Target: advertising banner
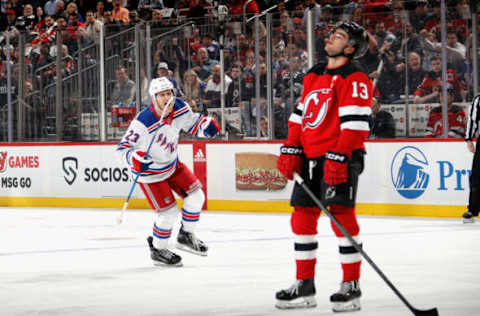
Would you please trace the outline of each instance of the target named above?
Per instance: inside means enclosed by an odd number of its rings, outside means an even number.
[[[1,196],[20,197],[18,196],[33,197],[112,198],[125,198],[133,182],[130,170],[118,160],[115,145],[79,145],[77,146],[42,146],[0,147],[0,176]],[[192,154],[191,145],[179,145],[179,158],[190,167],[192,167]],[[138,185],[136,186],[132,197],[145,198]],[[183,159],[183,155],[188,156]]]
[[[357,205],[362,214],[435,216],[456,216],[464,210],[468,197],[472,158],[463,141],[370,142],[366,142],[365,168],[359,180]],[[116,159],[116,145],[89,144],[89,145],[6,146],[0,147],[0,197],[5,205],[15,205],[15,197],[36,197],[74,199],[95,199],[116,200],[125,198],[132,185],[132,177],[129,169]],[[290,211],[289,202],[294,183],[285,179],[275,167],[281,143],[277,142],[214,142],[196,141],[179,144],[179,159],[195,172],[205,187],[209,210],[255,211],[266,212]],[[145,199],[137,185],[132,197]],[[390,208],[396,212],[384,212]],[[381,210],[372,213],[372,209]],[[106,208],[111,204],[105,203]]]
[[[357,201],[361,203],[427,204],[432,205],[466,205],[468,200],[469,180],[473,155],[466,148],[464,141],[458,142],[403,142],[381,143],[367,143],[367,151],[365,169],[360,178]]]
[[[293,182],[287,182],[278,172],[276,168],[276,159],[279,152],[280,144],[244,143],[238,143],[234,144],[207,144],[208,157],[207,164],[208,192],[209,199],[216,200],[243,200],[258,201],[262,200],[266,201],[277,200],[288,201],[291,193]]]

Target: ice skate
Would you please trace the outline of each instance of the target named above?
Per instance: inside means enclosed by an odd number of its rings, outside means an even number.
[[[163,249],[156,249],[153,245],[153,237],[149,236],[147,239],[151,253],[151,258],[156,266],[182,266],[181,257],[169,250],[165,248]]]
[[[314,279],[301,280],[297,280],[290,288],[282,290],[276,293],[276,297],[277,301],[275,306],[280,309],[312,308],[317,306],[315,295],[316,293],[314,283]]]
[[[462,217],[463,221],[463,223],[473,223],[475,220],[475,216],[469,211],[468,211],[464,213]]]
[[[184,230],[182,225],[179,231],[177,239],[177,248],[197,255],[203,256],[207,256],[208,251],[208,247],[206,246],[204,242],[199,239],[192,233]]]
[[[333,304],[332,312],[342,312],[357,311],[361,309],[360,301],[361,291],[359,287],[359,281],[350,281],[348,282],[342,282],[340,288],[338,292],[331,295],[330,300]]]

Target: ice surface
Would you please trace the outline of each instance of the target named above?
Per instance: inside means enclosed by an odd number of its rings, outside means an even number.
[[[327,218],[322,216],[319,222],[319,244],[316,282],[318,306],[314,309],[283,311],[274,308],[274,295],[277,290],[288,287],[293,283],[295,274],[292,236],[290,231],[288,214],[264,214],[221,212],[203,212],[198,228],[198,236],[210,245],[209,257],[199,257],[185,252],[177,251],[183,258],[184,267],[178,268],[161,268],[152,266],[146,240],[151,231],[154,212],[128,210],[123,224],[119,226],[115,223],[119,211],[90,209],[0,208],[0,315],[186,315],[190,316],[227,315],[237,316],[264,315],[333,315],[328,298],[339,286],[341,272],[338,260],[338,245]],[[364,249],[412,305],[419,309],[438,308],[440,315],[468,316],[480,314],[480,273],[480,223],[462,224],[460,219],[431,219],[361,216],[359,220]],[[362,310],[351,315],[393,316],[412,315],[409,311],[365,260],[362,266]]]

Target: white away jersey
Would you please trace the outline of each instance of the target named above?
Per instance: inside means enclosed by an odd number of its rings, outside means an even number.
[[[156,134],[156,139],[154,140],[149,152],[149,156],[153,159],[154,163],[150,165],[148,170],[139,174],[138,182],[145,183],[151,183],[164,180],[171,176],[177,167],[178,159],[178,147],[179,135],[181,130],[196,136],[202,136],[201,128],[206,119],[204,115],[192,112],[190,106],[178,97],[175,101],[172,112],[160,123],[160,116],[156,113],[153,105],[141,111],[131,123],[127,131],[120,142],[117,146],[117,153],[122,162],[131,168],[132,164],[131,157],[134,151],[140,151],[146,152],[152,139]]]

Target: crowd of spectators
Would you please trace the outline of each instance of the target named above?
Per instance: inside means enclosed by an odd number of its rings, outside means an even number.
[[[61,32],[63,64],[61,70],[64,77],[76,72],[78,49],[99,42],[100,30],[104,24],[107,34],[114,34],[137,23],[148,21],[153,29],[170,28],[191,19],[197,20],[189,35],[173,35],[168,43],[161,41],[154,45],[151,77],[169,76],[178,90],[196,110],[205,112],[220,105],[220,45],[218,27],[203,28],[201,24],[216,25],[215,4],[225,3],[230,9],[229,22],[243,21],[244,0],[217,1],[195,0],[188,1],[144,0],[65,1],[61,0],[11,0],[1,2],[0,19],[0,43],[3,47],[1,55],[0,85],[5,81],[5,51],[10,49],[13,63],[18,59],[18,43],[13,42],[11,47],[5,47],[5,35],[28,32],[26,57],[31,77],[26,79],[33,88],[55,82],[57,70],[55,64],[57,32]],[[439,0],[418,0],[414,1],[386,0],[367,1],[361,0],[306,0],[280,2],[274,12],[272,89],[273,95],[273,127],[276,139],[285,137],[286,120],[302,93],[302,79],[307,70],[306,29],[306,10],[312,8],[315,28],[316,62],[326,58],[323,48],[326,36],[333,25],[340,20],[356,21],[371,33],[371,39],[368,51],[359,61],[376,85],[375,96],[379,104],[404,103],[408,100],[415,103],[439,103],[441,90],[441,58]],[[224,46],[224,79],[226,91],[225,106],[241,108],[241,132],[245,136],[256,136],[256,116],[261,118],[261,135],[265,134],[267,83],[266,46],[264,25],[260,31],[260,56],[256,57],[253,24],[242,25],[247,30],[237,30],[234,23],[226,23]],[[479,54],[472,54],[472,36],[468,16],[469,8],[466,0],[447,0],[447,81],[454,91],[452,102],[469,101],[472,97],[472,58],[478,58]],[[112,104],[130,104],[135,101],[135,69],[126,64],[136,57],[131,52],[115,70],[115,78],[106,101]],[[246,12],[252,15],[268,8],[278,1],[249,1]],[[145,64],[141,64],[141,102],[148,103]],[[257,61],[259,66],[260,99],[256,100]],[[96,56],[90,56],[93,64]],[[0,88],[0,100],[4,97]]]

